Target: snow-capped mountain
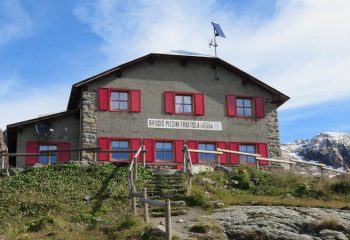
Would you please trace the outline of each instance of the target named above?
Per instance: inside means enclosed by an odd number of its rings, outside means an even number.
[[[284,159],[294,158],[297,159],[301,159],[309,161],[316,161],[333,167],[338,168],[342,167],[346,169],[350,168],[350,134],[346,133],[324,132],[317,135],[311,139],[306,139],[297,140],[291,143],[281,145],[282,155]]]

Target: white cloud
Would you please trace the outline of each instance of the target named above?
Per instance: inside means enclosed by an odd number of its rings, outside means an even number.
[[[68,100],[69,90],[69,86],[63,86],[61,85],[48,87],[44,89],[33,88],[27,87],[24,94],[22,87],[18,83],[16,87],[12,87],[10,92],[1,96],[0,107],[1,111],[0,126],[1,129],[6,129],[6,125],[38,117],[41,115],[54,113],[66,110]]]
[[[312,105],[343,97],[350,96],[350,46],[348,42],[350,38],[350,29],[347,25],[350,21],[350,0],[288,0],[276,2],[274,15],[263,19],[252,11],[249,15],[239,14],[227,5],[219,5],[219,1],[212,0],[204,1],[195,0],[163,1],[159,0],[149,1],[144,0],[127,2],[126,1],[96,0],[95,2],[83,5],[76,9],[75,13],[77,17],[88,25],[92,31],[102,39],[101,49],[110,58],[110,64],[115,65],[135,57],[151,52],[167,51],[171,49],[183,49],[205,53],[214,53],[208,47],[208,42],[212,34],[210,20],[214,19],[221,24],[227,36],[227,39],[219,39],[219,56],[277,88],[293,98],[284,107],[284,109]]]
[[[27,13],[23,8],[19,2],[15,0],[4,0],[1,2],[0,15],[0,47],[10,42],[15,39],[26,36],[31,32],[31,28],[32,24],[31,19]]]

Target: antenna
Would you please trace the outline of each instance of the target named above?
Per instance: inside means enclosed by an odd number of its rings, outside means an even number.
[[[39,122],[35,124],[35,129],[37,134],[40,138],[42,140],[46,139],[53,134],[54,131],[51,127],[50,129],[50,125],[45,122]]]
[[[214,21],[210,22],[212,23],[214,32],[214,37],[211,41],[210,40],[209,47],[214,46],[215,50],[215,57],[217,57],[217,50],[218,44],[216,42],[216,38],[217,36],[225,38],[227,37],[225,35],[219,24]]]

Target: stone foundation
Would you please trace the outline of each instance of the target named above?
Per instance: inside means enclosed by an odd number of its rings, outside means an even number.
[[[82,124],[81,129],[81,139],[83,148],[92,148],[97,147],[97,133],[96,110],[96,92],[92,91],[84,91],[82,94],[81,117]],[[90,153],[82,152],[81,160],[86,161],[94,161],[94,153]]]

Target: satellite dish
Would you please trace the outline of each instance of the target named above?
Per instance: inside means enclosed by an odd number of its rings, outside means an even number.
[[[35,129],[37,134],[40,138],[41,139],[48,139],[46,138],[52,135],[54,131],[50,126],[48,123],[44,122],[39,122],[35,124]]]

